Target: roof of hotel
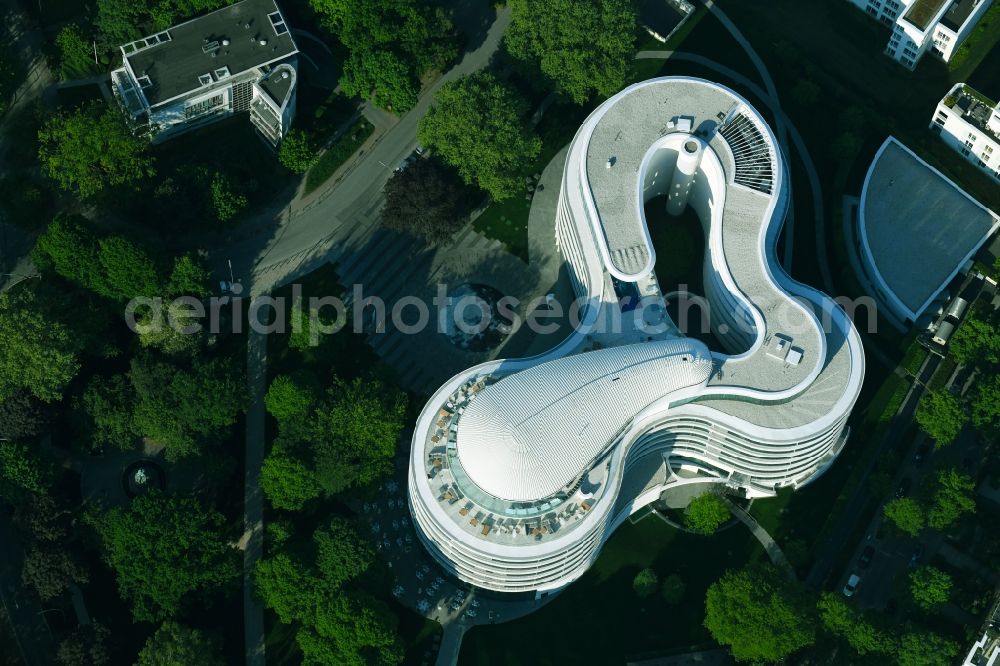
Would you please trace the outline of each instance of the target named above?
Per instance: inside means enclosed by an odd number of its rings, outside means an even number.
[[[682,388],[705,384],[714,367],[709,351],[702,343],[691,339],[677,339],[611,348],[558,359],[515,373],[482,390],[465,411],[458,425],[458,454],[465,472],[483,490],[496,497],[513,501],[532,500],[551,496],[571,482],[614,442],[615,436],[644,407]]]
[[[863,249],[883,285],[909,310],[915,320],[997,227],[998,220],[994,214],[892,137],[889,137],[877,153],[866,178],[862,197],[859,222]]]
[[[904,14],[903,18],[921,30],[926,30],[930,23],[946,3],[950,2],[950,0],[916,0]]]
[[[274,0],[245,0],[170,28],[162,32],[122,47],[124,56],[136,78],[148,76],[151,82],[142,89],[151,107],[197,90],[206,85],[199,78],[207,75],[211,77],[210,85],[222,79],[216,72],[225,68],[233,76],[295,54],[297,48]]]

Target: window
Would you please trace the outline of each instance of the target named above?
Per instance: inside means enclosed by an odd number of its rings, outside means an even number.
[[[968,148],[973,148],[974,146],[974,142],[969,140],[964,141],[964,145]]]
[[[912,67],[914,63],[911,59],[906,57],[902,57],[901,62],[908,67]]]
[[[288,32],[288,28],[279,12],[272,12],[268,16],[277,36]]]
[[[199,82],[201,86],[205,86],[213,84],[213,79],[211,74],[204,74],[199,76]]]
[[[968,148],[962,148],[961,150],[961,154],[966,157],[969,156],[970,152]]]
[[[967,137],[968,141],[974,142],[978,139],[975,133],[969,133]]]
[[[878,13],[877,10],[871,7],[869,7],[865,10],[871,15],[877,17]]]
[[[184,111],[186,119],[191,119],[203,115],[212,111],[219,107],[223,106],[224,102],[224,95],[219,94],[187,106]]]
[[[221,67],[223,68],[216,69],[214,73],[216,80],[221,80],[227,78],[231,75],[228,67]]]
[[[988,155],[993,153],[993,147],[991,146],[985,146],[984,149],[983,153]]]
[[[977,160],[977,166],[981,168],[985,167],[986,165],[981,159],[979,160]]]
[[[945,119],[940,117],[935,117],[934,122],[941,126],[945,126]]]
[[[138,77],[137,81],[138,81],[140,87],[144,89],[153,85],[150,78],[147,74],[142,76]]]

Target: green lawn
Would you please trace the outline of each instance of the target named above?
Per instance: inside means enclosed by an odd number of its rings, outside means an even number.
[[[464,638],[460,664],[474,666],[589,664],[611,666],[631,660],[685,650],[694,645],[715,646],[703,625],[705,589],[728,568],[737,568],[752,560],[765,558],[763,550],[742,525],[709,537],[699,537],[675,530],[653,515],[634,524],[626,521],[609,540],[596,564],[581,578],[548,605],[525,618],[505,623],[474,628]],[[658,593],[644,600],[636,597],[631,582],[640,569],[652,566],[661,579],[674,573],[682,577],[687,587],[683,601],[677,606],[669,607]]]
[[[334,174],[368,139],[374,131],[374,126],[363,118],[359,118],[329,148],[320,155],[316,163],[307,173],[305,188],[306,193],[312,192],[328,181]]]

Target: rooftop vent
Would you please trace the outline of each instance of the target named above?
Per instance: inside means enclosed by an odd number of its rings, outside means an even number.
[[[287,80],[290,76],[288,72],[287,71],[283,71],[281,74],[281,78]]]
[[[222,46],[228,46],[230,45],[230,41],[228,38],[224,38],[221,42]]]
[[[258,41],[259,45],[263,47],[266,47],[268,43],[267,39],[266,39],[263,38]]]
[[[202,48],[203,52],[207,54],[212,53],[216,51],[220,48],[220,42],[213,40],[212,41],[204,40]]]

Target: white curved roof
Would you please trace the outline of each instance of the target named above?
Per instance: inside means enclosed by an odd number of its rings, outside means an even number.
[[[682,388],[705,385],[713,369],[711,356],[706,346],[694,339],[675,339],[606,349],[555,360],[515,373],[482,390],[467,407],[458,425],[458,455],[463,468],[476,485],[493,496],[513,501],[534,500],[552,495],[574,479],[613,442],[616,435],[640,409]]]

